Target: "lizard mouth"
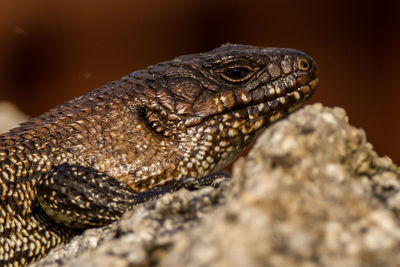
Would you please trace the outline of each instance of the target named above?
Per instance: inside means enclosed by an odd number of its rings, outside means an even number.
[[[306,101],[312,96],[316,89],[319,81],[318,78],[315,78],[303,86],[292,88],[288,87],[285,92],[276,92],[278,95],[271,99],[269,98],[264,99],[262,98],[244,107],[240,107],[229,111],[224,114],[233,114],[235,118],[244,119],[248,119],[252,120],[256,119],[260,117],[270,117],[276,114],[280,113],[285,114],[290,113],[296,110],[305,104]]]
[[[247,134],[261,128],[263,128],[303,106],[306,102],[313,94],[317,88],[319,81],[317,77],[312,77],[314,78],[300,86],[288,86],[282,89],[274,89],[274,92],[270,92],[270,94],[263,92],[264,96],[250,102],[245,105],[244,104],[232,109],[223,112],[207,118],[203,118],[203,121],[209,122],[208,124],[222,123],[229,128],[241,129],[242,134]],[[272,90],[265,87],[264,89],[259,88],[255,90]],[[270,96],[274,93],[273,97]]]

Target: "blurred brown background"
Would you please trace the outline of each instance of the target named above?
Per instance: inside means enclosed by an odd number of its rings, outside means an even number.
[[[299,1],[212,0],[194,1],[175,0],[165,1],[128,1],[124,0],[104,1],[95,0],[79,1],[2,1],[0,11],[0,100],[10,100],[30,115],[35,116],[60,103],[80,95],[109,81],[118,79],[128,73],[183,54],[207,51],[227,42],[264,46],[297,48],[306,52],[316,59],[320,67],[320,88],[312,100],[330,106],[340,106],[346,109],[353,124],[366,130],[369,140],[381,155],[388,155],[400,164],[400,84],[400,1],[355,1],[341,0],[323,1],[319,0]]]

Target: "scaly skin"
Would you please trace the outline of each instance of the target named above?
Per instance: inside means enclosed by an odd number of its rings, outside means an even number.
[[[318,86],[316,62],[302,52],[290,49],[262,48],[238,45],[225,45],[210,52],[184,56],[132,73],[118,81],[111,82],[85,95],[58,106],[43,114],[0,136],[0,265],[24,265],[43,256],[53,247],[67,241],[81,229],[103,225],[117,219],[128,209],[136,204],[180,188],[187,177],[199,179],[222,169],[240,154],[267,126],[304,104]]]

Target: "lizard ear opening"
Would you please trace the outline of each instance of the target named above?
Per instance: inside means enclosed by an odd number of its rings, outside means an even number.
[[[150,111],[147,111],[145,115],[145,119],[148,126],[156,133],[161,135],[165,137],[168,137],[172,136],[172,130],[166,126],[166,123],[165,123],[161,120],[157,114]]]

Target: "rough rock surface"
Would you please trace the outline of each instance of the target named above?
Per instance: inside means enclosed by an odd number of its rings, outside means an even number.
[[[267,129],[248,156],[239,160],[234,167],[232,181],[221,180],[215,187],[205,187],[194,192],[184,189],[151,202],[145,203],[124,215],[122,219],[107,227],[88,230],[68,244],[54,250],[36,266],[202,266],[400,266],[400,226],[399,222],[400,198],[400,187],[399,170],[388,157],[379,158],[367,140],[364,131],[349,125],[344,111],[339,108],[328,108],[316,104],[304,108]]]
[[[8,102],[4,101],[0,101],[0,133],[1,133],[5,132],[14,127],[18,126],[18,124],[28,119],[28,116],[24,114],[21,111],[20,112],[16,106]]]

